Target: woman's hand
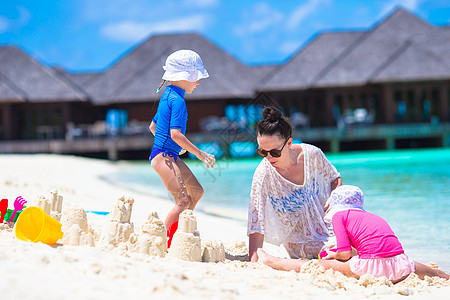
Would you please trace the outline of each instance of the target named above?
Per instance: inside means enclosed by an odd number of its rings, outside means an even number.
[[[330,199],[328,198],[324,206],[324,209],[327,213],[330,203]]]
[[[215,163],[215,159],[214,155],[209,154],[201,150],[199,150],[199,152],[196,156],[197,158],[206,164],[207,168],[212,167],[210,168],[214,168]]]
[[[259,233],[253,233],[249,235],[249,256],[250,262],[256,262],[258,261],[258,257],[257,250],[258,249],[263,247],[264,239],[264,235],[263,235]]]

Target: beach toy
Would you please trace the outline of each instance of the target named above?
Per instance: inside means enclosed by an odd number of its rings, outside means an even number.
[[[61,230],[61,223],[48,215],[39,207],[31,206],[22,211],[15,225],[15,234],[18,239],[25,241],[30,241],[35,243],[40,242],[50,245],[54,244],[63,237],[63,233]]]
[[[319,259],[322,259],[328,255],[327,251],[325,250],[321,252],[318,256]],[[336,249],[329,249],[328,251],[336,252],[338,250]]]
[[[110,214],[110,212],[104,211],[86,211],[86,213],[91,213],[99,215],[106,215]]]
[[[18,196],[14,202],[14,210],[9,220],[9,222],[11,222],[13,221],[15,216],[17,212],[18,211],[22,210],[27,202],[22,196]]]
[[[0,223],[3,223],[4,218],[6,213],[8,209],[7,210],[8,204],[8,199],[2,199],[0,202]]]
[[[6,214],[5,212],[5,217],[4,219],[7,224],[7,221],[5,220],[9,220],[11,218],[13,211],[12,209],[7,209]],[[12,222],[15,223],[17,220],[20,214],[23,210],[19,210],[21,211],[17,211]],[[26,208],[26,207],[27,206],[23,207]]]
[[[177,221],[172,224],[167,232],[168,244],[168,248],[170,248],[172,239],[174,235],[178,228],[178,221]]]

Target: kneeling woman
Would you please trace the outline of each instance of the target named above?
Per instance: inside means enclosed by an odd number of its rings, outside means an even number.
[[[283,244],[291,258],[310,258],[317,257],[324,247],[331,234],[331,229],[323,222],[324,208],[332,190],[342,184],[340,176],[336,169],[326,158],[322,151],[313,145],[292,143],[292,127],[287,120],[278,109],[267,107],[262,112],[263,119],[257,125],[258,154],[264,158],[257,168],[254,174],[250,199],[248,217],[249,252],[250,260],[254,262],[258,260],[257,249],[262,247],[264,241],[277,245]]]

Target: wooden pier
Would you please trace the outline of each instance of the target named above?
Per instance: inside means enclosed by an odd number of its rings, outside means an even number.
[[[129,136],[103,137],[79,139],[67,140],[39,140],[17,141],[4,141],[0,142],[0,153],[44,153],[67,154],[72,154],[83,155],[89,153],[106,153],[109,160],[117,160],[119,157],[119,152],[134,151],[150,151],[153,144],[153,136],[149,135],[141,135],[139,136]]]

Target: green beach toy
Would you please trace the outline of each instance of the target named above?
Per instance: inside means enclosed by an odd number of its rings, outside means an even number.
[[[7,209],[7,210],[4,217],[4,222],[7,222],[10,218],[13,212],[13,210],[11,209]],[[27,207],[24,207],[24,209],[16,212],[16,216],[15,214],[13,221],[15,223],[17,220],[21,212]]]

